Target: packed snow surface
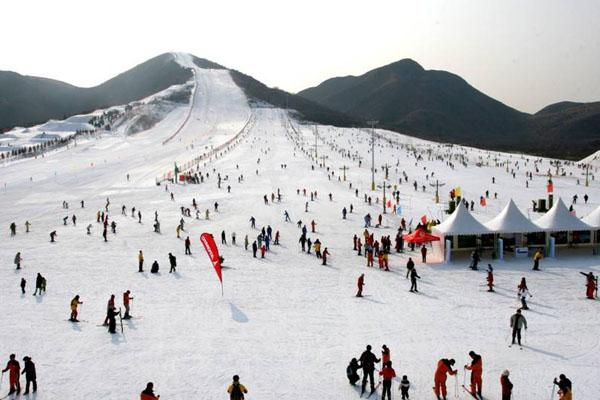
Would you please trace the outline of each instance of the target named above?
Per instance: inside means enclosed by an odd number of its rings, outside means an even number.
[[[289,118],[286,111],[273,108],[250,109],[242,91],[234,84],[228,72],[195,68],[195,91],[189,107],[177,107],[152,129],[133,135],[105,135],[78,141],[77,146],[39,158],[7,163],[0,168],[0,223],[4,237],[0,250],[3,267],[0,272],[1,362],[14,352],[19,360],[29,354],[37,366],[39,389],[36,399],[136,399],[149,380],[163,399],[226,399],[225,389],[235,373],[249,389],[248,399],[356,399],[360,390],[347,384],[344,367],[370,343],[378,355],[382,344],[389,346],[397,375],[409,375],[412,399],[432,398],[433,372],[439,358],[455,358],[459,372],[456,384],[462,384],[470,349],[483,356],[483,392],[486,399],[500,399],[500,372],[509,368],[516,399],[549,399],[553,378],[564,372],[573,382],[575,399],[599,399],[600,345],[599,302],[585,299],[583,271],[599,272],[600,261],[587,249],[558,250],[556,259],[542,259],[542,272],[531,272],[531,261],[507,256],[504,262],[493,261],[484,253],[482,264],[495,266],[496,293],[485,292],[485,271],[470,271],[465,257],[450,263],[421,264],[419,251],[390,255],[390,273],[371,267],[352,250],[352,236],[363,232],[363,215],[370,213],[376,218],[381,211],[381,189],[371,193],[370,131],[318,126],[317,163],[314,159],[314,130]],[[544,198],[550,160],[436,144],[385,131],[376,132],[376,183],[384,183],[383,165],[389,164],[389,185],[398,185],[402,215],[385,214],[383,228],[370,228],[377,238],[395,234],[401,217],[416,224],[422,215],[443,220],[448,190],[460,186],[466,199],[475,201],[474,216],[483,223],[497,215],[511,198],[523,213],[534,220],[530,200]],[[199,165],[200,173],[210,175],[200,184],[156,186],[155,179],[173,169],[174,162],[183,163],[236,136],[250,119],[252,123],[239,144]],[[586,188],[580,167],[563,163],[564,176],[553,177],[555,191],[568,205],[577,193],[576,214],[582,217],[600,205],[600,187],[595,179]],[[523,350],[509,345],[509,319],[518,306],[516,291],[521,277],[526,277],[532,295]],[[101,325],[110,293],[116,295],[118,307],[126,289],[132,290],[132,319],[124,322],[124,333],[110,334]],[[214,271],[198,239],[201,232],[213,233],[225,260],[223,297]],[[261,259],[244,250],[245,234],[252,244],[263,225],[280,232],[282,242]],[[327,267],[299,249],[297,220],[308,226],[310,239],[319,239],[331,254]],[[104,242],[96,215],[110,198],[109,218],[117,223],[117,231]],[[405,265],[409,256],[416,259],[420,294],[410,294]],[[70,299],[77,294],[81,295],[80,324],[68,323]],[[38,271],[48,279],[47,293],[42,296],[32,296]],[[181,217],[180,206],[193,209],[179,240],[174,232]],[[365,273],[364,299],[356,298],[356,279]],[[144,250],[146,273],[137,273],[137,251]],[[168,273],[168,252],[177,256],[177,273]],[[434,180],[446,183],[440,190],[441,204],[434,203]],[[13,259],[19,250],[24,260],[22,270],[14,270]],[[184,237],[192,238],[192,256],[184,255]],[[153,233],[154,211],[158,212],[162,234]],[[77,225],[63,226],[62,217],[77,215]],[[343,221],[340,210],[352,204],[355,210]],[[148,273],[154,259],[161,264],[160,274]],[[142,211],[142,223],[131,217],[131,207]],[[27,294],[20,295],[20,278],[27,279]],[[191,199],[198,201],[201,219],[196,219]],[[478,202],[488,189],[491,195],[484,208]],[[17,223],[17,236],[9,237],[8,225]],[[272,203],[270,196],[279,189],[283,200]],[[57,230],[57,243],[49,243],[49,231]],[[455,380],[448,379],[450,398],[454,396]],[[255,216],[257,229],[250,229],[249,217]],[[525,171],[534,173],[526,189]],[[25,220],[32,223],[31,233],[25,233]],[[292,222],[284,222],[284,210],[289,211]],[[364,193],[372,197],[372,206],[364,202]],[[316,233],[310,233],[310,221],[316,221]],[[471,398],[459,387],[459,399]],[[338,180],[345,165],[347,181]],[[228,244],[219,244],[224,229]],[[437,249],[430,260],[441,261]],[[86,225],[92,224],[92,235],[86,235]],[[409,179],[398,184],[404,170]],[[317,198],[311,202],[309,192],[317,191]],[[217,173],[224,179],[217,188]],[[238,244],[230,243],[234,231]],[[585,192],[591,200],[583,204]]]

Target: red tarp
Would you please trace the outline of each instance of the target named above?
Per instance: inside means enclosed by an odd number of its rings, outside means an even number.
[[[428,233],[422,228],[417,228],[413,233],[402,235],[405,242],[419,244],[428,243],[434,241],[439,241],[440,239],[439,237]]]

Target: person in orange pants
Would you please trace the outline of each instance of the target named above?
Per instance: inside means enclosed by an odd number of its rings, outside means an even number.
[[[465,369],[470,370],[471,372],[471,379],[470,390],[472,395],[478,394],[481,398],[482,386],[482,360],[481,355],[476,354],[473,350],[468,353],[472,360],[471,365],[465,365]]]
[[[21,390],[19,378],[20,376],[20,365],[16,358],[16,354],[11,354],[8,362],[5,369],[1,371],[3,373],[9,371],[9,380],[10,388],[9,395],[15,393],[19,394]]]
[[[436,395],[438,400],[447,400],[447,395],[446,380],[448,374],[452,375],[456,375],[457,371],[452,369],[452,367],[455,363],[455,359],[440,359],[437,364],[437,366],[434,377],[434,391]]]

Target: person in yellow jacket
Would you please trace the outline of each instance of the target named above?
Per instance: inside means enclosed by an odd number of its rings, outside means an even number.
[[[70,320],[72,322],[79,322],[77,318],[78,314],[78,305],[84,303],[80,301],[80,299],[79,295],[76,295],[71,301],[70,305],[71,309],[71,313]]]
[[[138,272],[143,272],[144,256],[142,250],[139,250],[138,257],[138,261],[139,267]]]
[[[321,243],[319,239],[318,239],[314,242],[313,247],[315,251],[316,256],[320,259],[321,257]]]
[[[244,394],[248,393],[246,387],[239,382],[239,377],[238,375],[234,375],[232,384],[230,384],[227,390],[227,391],[230,395],[230,400],[243,400],[244,398]]]
[[[534,263],[533,268],[534,271],[538,271],[540,270],[539,265],[539,261],[544,257],[539,249],[534,255],[533,259]]]

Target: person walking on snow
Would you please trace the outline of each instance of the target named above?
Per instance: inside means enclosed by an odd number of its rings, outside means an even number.
[[[21,264],[22,260],[21,253],[19,252],[17,252],[14,259],[14,264],[16,265],[16,269],[18,270],[21,269]]]
[[[255,241],[253,241],[252,248],[253,253],[253,257],[256,258],[258,247],[257,242]]]
[[[125,313],[123,317],[123,319],[129,319],[131,318],[130,311],[130,301],[134,299],[135,298],[130,296],[130,290],[127,290],[127,291],[123,293],[123,304],[125,309]]]
[[[29,356],[25,356],[23,359],[24,363],[24,367],[21,373],[25,375],[26,383],[25,390],[23,394],[28,396],[29,392],[30,386],[32,386],[32,392],[35,393],[37,392],[37,388],[36,373],[35,365]]]
[[[316,255],[319,260],[322,256],[321,251],[321,243],[319,239],[317,239],[314,243],[313,245],[315,252]]]
[[[188,235],[185,240],[185,254],[187,255],[192,255],[190,247],[191,245],[191,241]]]
[[[382,393],[381,400],[385,400],[387,395],[387,400],[391,400],[391,395],[392,379],[396,377],[395,371],[392,367],[392,361],[388,361],[383,363],[384,367],[380,370],[379,374],[382,378],[383,376]]]
[[[9,383],[10,387],[9,394],[10,395],[14,393],[19,394],[21,390],[19,378],[20,378],[20,365],[16,358],[16,354],[11,354],[7,363],[6,367],[2,370],[2,374],[8,371],[9,373]]]
[[[322,265],[327,265],[327,258],[329,254],[329,252],[327,248],[325,248],[322,254]]]
[[[422,262],[425,263],[427,262],[427,249],[424,244],[423,244],[421,248]]]
[[[436,396],[438,400],[447,400],[447,389],[446,385],[447,375],[456,375],[457,371],[452,369],[452,367],[455,363],[455,359],[440,359],[437,364],[437,366],[434,377],[434,391]]]
[[[26,281],[24,278],[21,278],[20,285],[20,289],[21,287],[22,294],[25,294]]]
[[[527,296],[532,297],[528,290],[525,277],[523,277],[519,285],[518,286],[518,298],[520,299],[522,307],[520,308],[523,310],[527,310],[529,309],[527,304],[526,299]]]
[[[539,249],[534,255],[533,259],[534,263],[532,270],[537,271],[539,271],[540,270],[539,265],[540,260],[544,257]]]
[[[357,283],[358,291],[356,295],[356,297],[363,297],[362,295],[362,291],[365,284],[364,281],[364,274],[361,274],[358,279]]]
[[[84,303],[80,301],[80,299],[79,295],[76,295],[71,301],[70,305],[71,311],[70,321],[73,322],[80,322],[77,318],[78,314],[78,305],[83,304]]]
[[[411,285],[410,292],[413,292],[418,293],[417,284],[417,279],[421,279],[421,278],[417,273],[416,269],[413,267],[414,268],[410,269],[410,275]]]
[[[367,378],[370,382],[371,393],[375,392],[374,376],[375,364],[381,361],[371,352],[371,346],[367,345],[365,351],[361,355],[359,359],[360,365],[363,370],[363,375],[361,393],[361,397],[365,391],[367,382]]]
[[[313,233],[317,232],[315,230],[316,226],[316,223],[313,219],[311,222],[311,232]]]
[[[480,397],[482,397],[482,360],[481,356],[472,351],[468,353],[472,360],[470,365],[465,365],[464,368],[471,371],[470,392],[473,396],[477,394]]]
[[[510,374],[508,370],[504,370],[501,375],[500,381],[501,385],[502,400],[511,400],[513,385],[509,378],[509,374]]]
[[[402,379],[399,386],[399,390],[401,391],[401,399],[404,400],[409,400],[409,396],[410,382],[407,377],[407,375],[403,375]]]
[[[284,211],[285,222],[291,222],[291,220],[289,214],[287,210]]]
[[[172,253],[168,253],[169,262],[170,264],[170,268],[169,273],[177,272],[176,271],[177,262],[176,264],[176,258]]]
[[[515,339],[517,339],[520,347],[521,345],[521,329],[523,328],[527,331],[527,322],[525,318],[521,313],[521,309],[518,309],[515,314],[511,317],[510,321],[510,325],[512,329],[512,342],[511,346],[515,344]]]
[[[139,250],[138,257],[138,265],[139,267],[138,272],[143,272],[144,256],[142,250]]]

